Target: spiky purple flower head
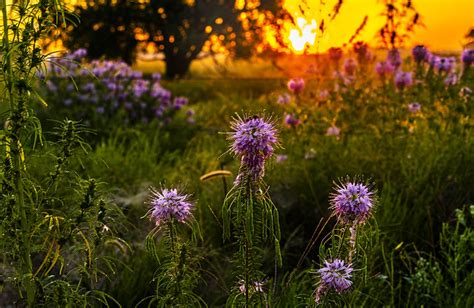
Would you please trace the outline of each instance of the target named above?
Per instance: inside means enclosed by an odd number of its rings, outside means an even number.
[[[378,62],[375,66],[375,70],[378,75],[382,78],[384,78],[388,75],[393,73],[394,69],[394,68],[389,62],[385,61],[380,61],[382,62]]]
[[[189,195],[179,193],[177,189],[168,189],[164,188],[160,191],[151,188],[151,197],[148,202],[152,207],[149,212],[150,214],[150,218],[156,222],[156,226],[162,224],[174,219],[180,222],[184,222],[189,219],[192,215],[191,211],[194,206],[189,200]]]
[[[416,63],[421,63],[428,60],[429,58],[429,52],[427,48],[423,45],[416,45],[412,50],[412,56]]]
[[[456,63],[456,59],[453,57],[438,57],[434,64],[436,68],[437,68],[439,72],[446,72],[448,73],[452,71],[455,67]]]
[[[400,53],[398,49],[395,48],[388,51],[386,62],[387,61],[393,67],[396,69],[400,68],[399,67],[402,63],[402,61]]]
[[[349,264],[347,264],[342,260],[336,258],[332,261],[324,261],[324,265],[321,269],[317,270],[321,277],[321,283],[323,288],[328,289],[334,289],[337,293],[341,293],[349,289],[352,284],[352,280],[351,282],[353,267]]]
[[[305,82],[303,78],[294,78],[289,80],[287,86],[290,91],[296,94],[299,94],[303,90],[305,86]]]
[[[408,72],[398,71],[396,75],[395,76],[395,84],[397,88],[402,89],[403,89],[412,85],[413,83],[412,73],[410,72]]]
[[[255,116],[244,120],[240,118],[235,119],[231,124],[233,131],[231,134],[230,139],[232,141],[231,150],[236,156],[241,157],[241,166],[246,174],[251,176],[255,180],[263,177],[264,171],[264,164],[267,159],[272,156],[274,149],[278,142],[277,132],[272,123],[261,117]]]
[[[464,50],[463,50],[461,58],[465,66],[469,67],[474,61],[474,49],[466,49]]]
[[[368,185],[356,182],[347,182],[344,184],[336,185],[335,192],[331,194],[330,202],[334,215],[337,216],[338,220],[343,223],[364,223],[371,215],[375,204],[374,193]]]

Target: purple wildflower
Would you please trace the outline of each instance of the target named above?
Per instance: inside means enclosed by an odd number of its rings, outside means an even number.
[[[289,80],[287,86],[290,91],[296,94],[299,94],[303,90],[305,86],[305,82],[303,78],[295,78]]]
[[[378,75],[382,78],[384,78],[388,75],[393,73],[394,69],[394,68],[389,62],[385,61],[380,61],[382,62],[378,62],[375,66],[375,70]]]
[[[408,104],[408,108],[409,112],[414,113],[420,112],[421,110],[421,104],[414,102],[416,103],[412,103]]]
[[[412,85],[413,83],[412,74],[411,72],[407,72],[399,71],[395,76],[395,84],[397,88],[402,89],[403,89]]]
[[[231,150],[236,156],[241,157],[241,166],[244,170],[245,174],[250,176],[252,180],[260,179],[264,174],[264,165],[266,160],[273,155],[274,147],[278,141],[277,132],[272,123],[269,122],[262,118],[256,116],[245,120],[239,118],[232,122],[231,125],[234,131],[229,139],[233,141],[231,148]],[[239,174],[237,182],[241,179],[241,174]]]
[[[151,76],[153,80],[157,81],[161,80],[161,74],[159,73],[153,73],[152,76]]]
[[[289,127],[295,127],[302,123],[301,122],[295,115],[291,114],[286,114],[286,115],[284,119],[285,124]]]
[[[340,132],[340,128],[336,127],[338,126],[333,125],[332,126],[328,128],[326,132],[326,136],[339,136]]]
[[[423,45],[416,45],[412,50],[412,56],[416,63],[421,63],[428,60],[429,56],[429,52],[427,48]]]
[[[337,64],[339,62],[343,55],[343,51],[341,48],[333,47],[328,50],[328,53],[330,60]]]
[[[148,91],[149,81],[147,80],[140,79],[136,79],[133,84],[133,90],[134,96],[138,98]]]
[[[291,99],[291,95],[287,93],[285,93],[279,96],[278,97],[277,102],[280,104],[284,105],[290,103]]]
[[[324,101],[326,101],[329,97],[330,94],[328,90],[323,90],[319,92],[319,100]]]
[[[395,48],[390,50],[389,49],[387,56],[387,61],[393,68],[398,69],[402,63],[402,61],[399,50]]]
[[[462,53],[461,59],[465,66],[468,67],[474,62],[474,49],[465,49]]]
[[[372,192],[368,186],[361,183],[353,182],[347,182],[347,183],[339,185],[335,188],[335,192],[331,194],[331,198],[330,201],[333,212],[341,223],[363,223],[371,216],[374,205],[374,192]]]
[[[189,219],[192,215],[191,211],[194,206],[189,200],[189,195],[180,194],[177,189],[167,189],[165,188],[160,191],[151,188],[151,197],[148,203],[153,207],[149,211],[151,219],[156,222],[156,226],[174,219],[182,223]]]
[[[444,82],[446,86],[449,86],[457,84],[458,80],[458,75],[457,77],[456,73],[451,73],[445,78]]]
[[[349,76],[353,76],[356,70],[357,66],[357,62],[353,59],[351,58],[349,58],[345,60],[344,65],[344,72]]]
[[[346,291],[352,286],[352,280],[351,282],[353,267],[349,264],[345,264],[344,261],[336,258],[332,262],[328,261],[324,261],[324,267],[318,270],[321,277],[321,287],[325,289],[332,289],[339,293]]]
[[[456,63],[456,59],[453,57],[438,57],[435,63],[434,63],[439,72],[447,72],[447,73],[451,72],[454,68]]]
[[[105,108],[102,106],[100,106],[96,108],[96,112],[99,114],[103,114],[105,112]]]
[[[173,104],[175,109],[177,110],[181,109],[184,105],[188,104],[188,99],[184,97],[176,97],[175,99],[174,97],[174,102]]]
[[[282,163],[288,159],[288,156],[286,155],[279,154],[281,155],[276,155],[276,162],[278,163]]]

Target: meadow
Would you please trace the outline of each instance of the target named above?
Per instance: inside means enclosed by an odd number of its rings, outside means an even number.
[[[288,56],[280,58],[278,68],[264,58],[226,63],[228,75],[219,75],[219,68],[209,77],[207,62],[193,68],[189,79],[163,80],[154,66],[130,65],[116,60],[87,58],[86,48],[47,56],[35,45],[39,36],[26,26],[10,30],[22,35],[4,36],[2,59],[2,166],[0,177],[2,185],[0,283],[0,307],[237,307],[386,306],[473,307],[474,136],[473,49],[441,55],[420,45],[400,53],[398,49],[372,51],[363,42],[344,49],[334,48],[317,56]],[[43,13],[41,3],[31,9]]]

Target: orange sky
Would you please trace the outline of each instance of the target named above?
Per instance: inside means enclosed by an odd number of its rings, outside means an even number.
[[[426,27],[417,29],[413,38],[412,44],[419,43],[425,44],[433,50],[458,50],[462,48],[463,38],[470,28],[474,26],[474,0],[412,0],[415,6],[422,16],[422,20]],[[365,15],[369,16],[368,24],[360,37],[363,40],[369,42],[373,41],[377,31],[381,27],[383,20],[379,15],[383,8],[383,4],[378,0],[345,0],[339,15],[329,26],[326,33],[319,40],[320,44],[319,49],[323,51],[332,46],[339,46],[348,40],[362,21]],[[333,6],[336,0],[326,0],[326,5],[320,13],[320,0],[307,0],[311,7],[315,17],[328,12]],[[299,0],[285,0],[297,4]]]

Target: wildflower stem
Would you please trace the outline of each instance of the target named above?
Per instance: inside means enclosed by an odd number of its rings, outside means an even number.
[[[15,196],[17,209],[19,213],[21,224],[22,268],[23,283],[26,290],[27,300],[28,307],[34,305],[35,291],[33,281],[30,279],[33,277],[32,268],[32,262],[30,252],[30,239],[28,222],[24,200],[24,191],[22,177],[22,153],[20,133],[21,121],[21,109],[16,110],[15,100],[16,101],[13,89],[13,69],[11,57],[9,37],[8,12],[6,0],[1,0],[0,5],[2,13],[3,27],[4,34],[3,39],[3,50],[5,61],[4,73],[6,76],[8,96],[10,108],[10,118],[13,122],[10,140],[10,145],[13,164],[13,175],[15,190]]]

